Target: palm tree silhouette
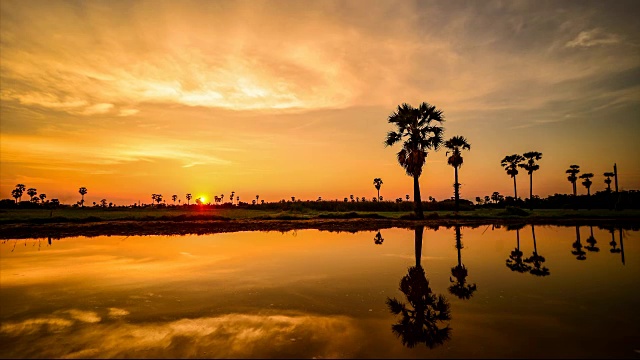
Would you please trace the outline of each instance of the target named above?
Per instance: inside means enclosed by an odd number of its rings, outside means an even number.
[[[230,197],[231,204],[233,204],[234,197],[235,193],[235,191],[232,191]]]
[[[532,256],[524,260],[524,262],[533,264],[533,268],[529,272],[534,275],[539,276],[547,276],[551,274],[548,268],[541,265],[547,260],[543,256],[539,255],[537,251],[537,245],[534,224],[531,225],[532,230],[532,234],[534,245],[534,250]]]
[[[451,294],[456,296],[461,299],[470,299],[477,288],[476,284],[466,284],[466,278],[468,275],[468,269],[462,264],[461,257],[461,250],[463,247],[461,241],[461,233],[459,225],[455,225],[456,246],[458,257],[458,264],[451,269],[451,273],[454,278],[456,278],[456,283],[450,276],[450,282],[453,283],[448,289]]]
[[[383,183],[381,178],[374,178],[373,183],[377,191],[377,195],[378,193],[377,199],[381,198],[380,197],[380,190],[381,186]]]
[[[18,188],[12,190],[12,197],[16,198],[15,199],[16,204],[18,203],[18,199],[21,198],[22,194],[22,191]]]
[[[459,211],[459,190],[460,184],[458,181],[458,169],[463,163],[463,159],[461,155],[461,150],[470,150],[470,145],[464,137],[460,136],[455,136],[445,142],[444,146],[449,150],[446,154],[452,153],[451,154],[448,159],[448,164],[454,167],[454,177],[455,211]]]
[[[187,193],[186,196],[186,198],[188,202],[188,207],[190,203],[191,198],[192,200],[192,195],[191,193]]]
[[[258,203],[259,199],[259,195],[256,195],[256,203]]]
[[[525,227],[523,224],[519,224],[515,225],[508,225],[506,229],[509,230],[516,230],[517,247],[511,252],[506,262],[506,266],[510,269],[515,272],[524,273],[530,271],[532,267],[523,261],[523,253],[520,249],[520,241],[519,230]]]
[[[175,202],[177,201],[178,196],[174,194],[173,196],[172,194],[172,200],[175,206]]]
[[[26,190],[26,186],[23,184],[17,184],[16,187],[17,191],[18,189],[20,194],[19,199],[20,203],[21,202],[21,198],[24,193]]]
[[[405,103],[397,107],[397,111],[388,117],[388,123],[396,125],[396,131],[388,131],[385,141],[385,146],[391,146],[403,140],[403,147],[397,154],[398,163],[404,168],[407,175],[413,177],[414,183],[414,199],[416,215],[420,219],[424,219],[419,183],[419,179],[428,154],[429,150],[437,151],[443,142],[443,135],[444,129],[440,126],[444,121],[443,113],[434,106],[424,102],[416,109]]]
[[[600,249],[596,246],[597,242],[593,234],[593,226],[590,226],[590,235],[587,239],[586,241],[589,245],[584,248],[591,252],[599,252]]]
[[[87,188],[85,187],[80,187],[79,189],[79,193],[80,193],[82,197],[81,200],[81,206],[84,207],[84,194],[85,196],[88,192]]]
[[[405,295],[408,305],[394,298],[387,298],[386,304],[393,315],[402,315],[401,319],[391,327],[393,333],[400,338],[404,346],[412,348],[421,343],[430,348],[434,348],[449,340],[451,331],[449,325],[440,328],[440,324],[451,319],[449,303],[443,295],[435,295],[431,289],[424,270],[420,265],[420,253],[422,241],[423,226],[415,227],[416,255],[416,265],[409,268],[407,274],[400,280],[400,291]]]
[[[587,195],[588,201],[587,200],[588,206],[588,210],[592,209],[591,208],[590,199],[590,188],[593,182],[589,179],[595,176],[591,173],[585,173],[579,176],[579,178],[584,180],[581,184],[586,187],[587,191]]]
[[[383,239],[381,234],[380,231],[378,231],[374,238],[374,243],[377,245],[381,245],[383,243],[384,239]]]
[[[46,200],[47,195],[45,193],[41,193],[39,196],[40,200],[44,203],[45,198]]]
[[[612,178],[615,174],[612,172],[606,172],[602,175],[606,177],[606,178],[604,181],[607,186],[607,192],[610,193],[611,193],[611,181],[612,183],[611,176]]]
[[[30,197],[30,201],[34,201],[34,198],[37,194],[37,189],[35,188],[29,188],[27,191],[27,193]]]
[[[576,259],[581,260],[586,260],[586,252],[582,250],[583,247],[581,243],[580,235],[579,226],[576,226],[576,242],[573,243],[572,246],[574,249],[571,253],[576,256]]]
[[[569,169],[566,170],[566,173],[570,175],[566,178],[572,183],[573,189],[573,195],[577,197],[577,192],[576,183],[577,179],[578,179],[576,175],[580,172],[580,166],[578,165],[570,165]]]
[[[501,161],[501,165],[505,168],[507,174],[513,178],[514,188],[514,198],[517,202],[518,199],[517,194],[516,175],[519,173],[517,168],[524,159],[524,157],[518,154],[514,154],[506,157]]]
[[[539,170],[539,165],[534,163],[542,158],[542,153],[533,151],[522,154],[526,162],[518,165],[527,171],[530,177],[530,194],[529,198],[530,210],[533,210],[533,204],[532,181],[532,176],[533,172]]]

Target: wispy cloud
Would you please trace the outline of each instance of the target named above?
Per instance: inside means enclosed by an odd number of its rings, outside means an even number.
[[[621,37],[615,34],[608,33],[598,28],[590,30],[580,32],[574,39],[566,43],[566,47],[572,48],[579,47],[590,47],[602,45],[609,45],[616,44],[621,42]]]

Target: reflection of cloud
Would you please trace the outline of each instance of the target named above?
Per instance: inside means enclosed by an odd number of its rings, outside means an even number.
[[[78,310],[76,309],[70,309],[72,310],[68,310],[68,312],[72,318],[83,322],[90,323],[96,323],[101,321],[101,317],[98,316],[95,312]]]
[[[129,314],[129,311],[125,310],[126,309],[113,308],[109,308],[109,316],[112,317],[116,317],[125,316]]]
[[[2,334],[9,336],[20,336],[11,346],[9,356],[23,357],[32,354],[47,357],[171,357],[252,357],[258,354],[265,357],[280,357],[290,353],[292,346],[299,352],[304,351],[311,356],[337,357],[344,348],[357,349],[358,338],[362,336],[355,328],[355,323],[349,318],[341,316],[229,314],[220,316],[178,320],[162,323],[126,323],[116,319],[102,322],[86,322],[86,318],[72,327],[73,319],[51,318],[33,319],[12,323],[2,323]],[[39,332],[52,324],[56,325],[57,333]],[[73,310],[66,313],[85,316],[96,313]],[[109,309],[120,314],[121,309]],[[79,353],[70,349],[84,349]],[[61,336],[65,338],[64,342],[59,341]]]

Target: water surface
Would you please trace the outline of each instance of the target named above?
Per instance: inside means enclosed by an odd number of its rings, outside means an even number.
[[[197,236],[146,236],[10,240],[0,245],[0,357],[304,357],[309,358],[366,357],[618,357],[637,358],[640,354],[640,295],[638,289],[640,242],[637,231],[583,227],[526,227],[518,228],[491,228],[387,229],[376,232],[338,233],[304,230],[293,232],[244,232]]]

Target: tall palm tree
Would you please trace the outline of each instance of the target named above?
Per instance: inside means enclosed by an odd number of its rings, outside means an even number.
[[[519,166],[527,171],[530,177],[530,194],[529,198],[530,210],[533,210],[533,203],[532,180],[532,176],[533,172],[538,170],[539,166],[536,162],[542,158],[542,153],[534,151],[530,151],[532,152],[527,152],[522,155],[526,161],[525,163],[519,164]]]
[[[516,175],[519,173],[517,168],[524,159],[524,157],[518,154],[513,154],[505,157],[501,162],[501,166],[505,168],[507,174],[513,178],[514,188],[514,197],[516,201],[518,200],[517,191],[516,179]]]
[[[529,272],[534,275],[539,276],[547,276],[551,274],[548,268],[541,265],[547,260],[543,256],[539,255],[537,251],[537,245],[534,225],[532,224],[531,226],[534,245],[534,250],[532,256],[524,260],[524,262],[533,264],[533,268]]]
[[[30,197],[30,201],[33,201],[35,196],[37,195],[37,189],[35,188],[29,188],[27,191],[27,193]]]
[[[592,209],[591,208],[590,199],[590,188],[593,182],[589,179],[595,176],[591,173],[585,173],[579,176],[580,177],[578,178],[583,179],[582,185],[586,187],[587,191],[587,196],[588,202],[587,200],[588,210]]]
[[[463,163],[463,159],[461,155],[461,150],[470,150],[470,145],[464,137],[460,136],[455,136],[450,139],[446,141],[444,145],[449,151],[447,151],[447,155],[451,154],[448,159],[448,164],[454,167],[454,177],[455,181],[454,183],[455,205],[455,211],[459,211],[459,189],[460,185],[458,181],[458,169]]]
[[[612,183],[611,176],[612,178],[615,174],[612,172],[606,172],[602,175],[606,177],[606,178],[604,181],[607,186],[607,192],[610,193],[611,193],[611,181]]]
[[[231,204],[233,204],[234,197],[235,193],[235,191],[232,191],[230,197]]]
[[[468,275],[468,269],[462,264],[461,257],[461,250],[463,247],[461,241],[461,233],[459,225],[455,225],[456,248],[458,255],[458,264],[451,269],[451,273],[454,278],[456,278],[456,283],[450,276],[450,282],[453,283],[448,289],[450,293],[461,299],[470,299],[477,288],[476,284],[466,284],[466,278]]]
[[[21,198],[23,194],[26,190],[26,186],[23,184],[17,184],[16,187],[17,191],[18,189],[20,194],[19,199],[20,203],[21,202]]]
[[[186,198],[188,202],[188,207],[190,204],[190,200],[192,199],[192,195],[191,193],[187,193],[186,196]]]
[[[577,179],[578,179],[576,175],[580,172],[579,165],[570,165],[569,169],[565,172],[570,175],[566,178],[572,183],[573,189],[573,194],[575,198],[577,195],[577,189],[576,185]]]
[[[22,191],[18,188],[12,190],[12,197],[16,198],[15,199],[16,204],[18,203],[18,199],[21,198],[22,194]]]
[[[39,194],[39,196],[40,200],[44,203],[45,198],[46,200],[47,195],[44,193],[43,193]]]
[[[449,324],[441,328],[440,324],[451,319],[449,303],[443,295],[437,295],[433,293],[424,270],[420,265],[420,256],[418,242],[422,244],[423,227],[416,227],[415,231],[416,241],[416,266],[409,267],[407,275],[400,280],[400,291],[404,294],[408,304],[403,303],[395,298],[387,298],[386,303],[391,313],[397,315],[402,314],[401,319],[391,327],[394,334],[399,337],[404,346],[412,348],[421,343],[430,348],[434,348],[449,340],[451,331]]]
[[[373,183],[377,191],[377,195],[378,193],[377,199],[381,198],[380,197],[380,190],[381,186],[383,183],[381,178],[374,178]]]
[[[259,195],[256,195],[256,203],[258,203],[259,199]]]
[[[177,201],[178,196],[174,194],[173,196],[172,194],[172,200],[175,206],[175,202]]]
[[[85,196],[88,192],[87,188],[85,187],[80,187],[79,189],[79,193],[80,193],[82,197],[81,200],[81,206],[84,207],[84,194]]]
[[[443,136],[444,130],[441,125],[444,121],[443,113],[434,106],[424,102],[415,108],[405,103],[398,106],[397,110],[388,118],[388,123],[395,125],[397,130],[388,132],[385,141],[385,146],[392,146],[397,143],[403,141],[402,148],[397,154],[398,163],[404,168],[407,175],[413,177],[414,183],[414,199],[416,215],[419,219],[424,219],[419,183],[419,179],[428,154],[429,150],[437,151],[443,143]]]
[[[528,272],[532,269],[528,264],[523,261],[523,253],[520,249],[520,241],[519,230],[525,227],[523,224],[519,224],[515,225],[508,225],[507,230],[516,230],[517,247],[511,252],[506,262],[506,266],[510,269],[515,272],[524,273]]]

